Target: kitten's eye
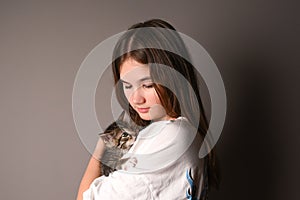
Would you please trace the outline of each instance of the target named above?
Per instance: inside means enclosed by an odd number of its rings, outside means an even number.
[[[126,132],[125,131],[122,135],[122,137],[128,137],[130,135]]]

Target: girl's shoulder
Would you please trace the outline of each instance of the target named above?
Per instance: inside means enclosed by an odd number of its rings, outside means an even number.
[[[181,157],[187,153],[197,135],[198,135],[196,129],[193,128],[186,118],[181,117],[174,120],[156,122],[151,124],[140,132],[135,143],[134,144],[127,155],[123,157],[125,158],[134,157],[136,161],[136,165],[129,171],[138,173],[147,172],[151,172],[159,170],[167,167],[173,164]],[[185,160],[186,164],[193,163],[190,158],[194,158],[193,155],[197,155],[197,152],[191,151],[193,152],[190,156],[185,156]]]
[[[170,120],[161,121],[153,122],[139,133],[139,138],[149,138],[157,136],[159,134],[168,135],[170,134],[174,136],[175,135],[179,135],[186,136],[190,134],[195,135],[193,134],[197,132],[197,129],[189,122],[187,118],[183,117],[178,117],[178,118]]]

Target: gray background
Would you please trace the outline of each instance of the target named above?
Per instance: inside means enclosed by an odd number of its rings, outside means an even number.
[[[300,167],[299,152],[300,139],[299,132],[299,63],[296,57],[299,53],[299,18],[297,1],[242,1],[238,0],[222,1],[161,1],[85,1],[0,1],[0,8],[0,134],[0,199],[75,199],[79,183],[89,158],[89,154],[78,137],[72,117],[72,87],[78,69],[83,60],[96,45],[110,36],[125,30],[132,24],[152,18],[161,18],[170,22],[180,31],[194,38],[207,50],[219,68],[223,78],[228,97],[228,111],[224,129],[217,146],[221,167],[223,180],[219,191],[213,191],[210,199],[299,199],[299,171]],[[105,116],[107,111],[101,109],[101,95],[97,94],[97,108],[99,116]],[[104,119],[101,123],[105,124],[109,122]]]

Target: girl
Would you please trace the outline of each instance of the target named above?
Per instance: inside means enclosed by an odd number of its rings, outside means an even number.
[[[123,108],[137,125],[146,127],[139,134],[129,153],[124,156],[127,161],[121,170],[114,172],[108,177],[96,177],[100,175],[98,168],[100,162],[92,157],[82,181],[77,199],[81,199],[81,194],[94,179],[88,190],[84,192],[83,199],[176,199],[207,199],[208,190],[211,186],[218,187],[219,182],[215,159],[215,153],[212,149],[204,159],[198,158],[198,153],[208,129],[207,121],[204,112],[199,92],[196,69],[185,59],[188,55],[185,45],[173,26],[163,20],[155,19],[133,25],[119,40],[115,47],[112,64],[118,101]],[[104,142],[100,141],[97,145],[101,146]]]

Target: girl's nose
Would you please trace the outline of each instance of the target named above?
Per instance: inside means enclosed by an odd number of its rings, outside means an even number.
[[[131,97],[132,98],[132,102],[135,104],[141,104],[145,103],[145,99],[146,100],[143,94],[142,89],[143,88],[140,88],[136,89],[133,93]]]

